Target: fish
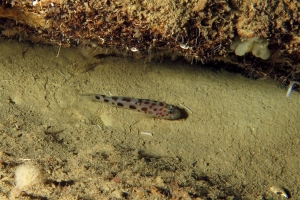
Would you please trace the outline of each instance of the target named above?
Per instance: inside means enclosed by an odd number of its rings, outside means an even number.
[[[106,103],[115,106],[125,108],[132,110],[135,110],[139,112],[144,113],[154,118],[158,118],[162,119],[173,120],[185,118],[187,114],[184,109],[178,107],[173,105],[168,104],[163,102],[147,99],[143,99],[127,97],[112,96],[108,96],[99,94],[93,94],[89,96],[91,96],[93,101],[98,101]]]

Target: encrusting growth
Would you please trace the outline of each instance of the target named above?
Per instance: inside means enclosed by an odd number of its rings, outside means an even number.
[[[23,164],[17,167],[15,171],[15,186],[11,191],[10,195],[10,199],[14,199],[16,196],[20,195],[21,192],[28,189],[33,186],[37,184],[42,183],[44,179],[43,175],[39,167],[35,165],[30,163],[31,164]]]

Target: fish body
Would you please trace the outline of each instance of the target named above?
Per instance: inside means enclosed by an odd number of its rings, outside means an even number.
[[[107,103],[112,105],[129,109],[144,113],[156,118],[166,119],[171,120],[178,119],[182,118],[182,114],[181,109],[173,105],[165,104],[167,103],[146,99],[139,99],[127,97],[109,96],[97,94],[98,95],[93,95],[93,100]]]

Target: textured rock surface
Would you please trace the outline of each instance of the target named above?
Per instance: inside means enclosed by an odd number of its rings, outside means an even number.
[[[182,56],[191,63],[202,62],[200,63],[220,64],[227,69],[240,72],[255,78],[272,78],[286,84],[293,80],[299,80],[300,76],[300,52],[299,48],[300,34],[299,28],[300,24],[299,15],[300,3],[293,0],[244,0],[222,1],[202,0],[154,1],[142,0],[138,1],[128,0],[123,1],[93,0],[89,1],[77,0],[66,1],[62,0],[50,0],[30,1],[12,0],[2,2],[0,6],[1,35],[20,39],[59,45],[66,47],[73,45],[83,48],[83,53],[87,55],[104,54],[115,54],[124,56],[143,57],[150,59],[160,59],[164,57],[169,57],[174,60]],[[229,46],[237,38],[254,38],[252,37],[266,38],[268,42],[271,55],[266,61],[256,57],[249,53],[242,57],[236,56]]]

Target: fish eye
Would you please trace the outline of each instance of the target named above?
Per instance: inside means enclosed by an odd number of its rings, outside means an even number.
[[[168,114],[173,114],[174,110],[174,106],[170,106],[170,108],[168,110]]]

